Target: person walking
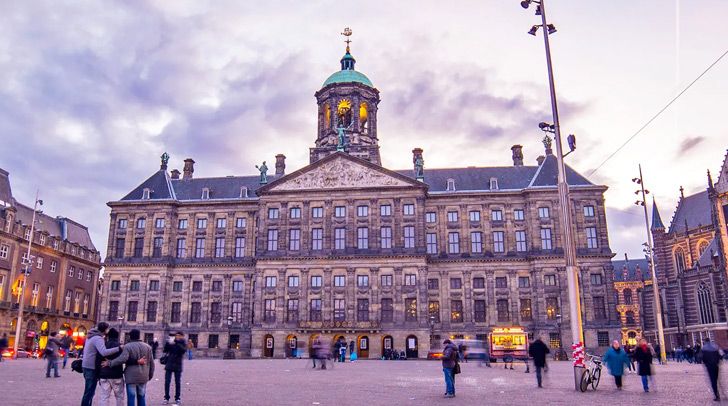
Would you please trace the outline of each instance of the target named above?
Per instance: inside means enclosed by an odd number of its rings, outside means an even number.
[[[159,345],[158,340],[155,336],[151,345],[152,351],[152,358],[155,359],[156,359],[156,355],[157,351]]]
[[[190,362],[193,358],[193,354],[194,344],[191,340],[187,342],[186,347],[187,351],[188,359]]]
[[[538,388],[542,388],[542,370],[546,368],[546,357],[550,352],[549,348],[546,345],[539,337],[530,344],[528,350],[529,354],[533,359],[534,364],[536,371],[536,375]]]
[[[720,396],[718,388],[719,365],[723,355],[719,347],[708,338],[705,338],[703,344],[700,357],[705,367],[709,377],[711,386],[714,396],[714,401],[720,401]]]
[[[638,365],[638,373],[641,378],[644,392],[649,393],[649,388],[648,379],[652,374],[652,361],[653,359],[652,352],[645,339],[641,339],[639,345],[635,350],[634,357]]]
[[[126,386],[127,406],[146,406],[146,384],[153,378],[155,362],[151,361],[143,364],[127,365],[124,371],[124,379]],[[151,348],[148,344],[141,341],[141,332],[137,329],[132,329],[129,333],[130,342],[125,345],[121,354],[116,358],[110,361],[103,361],[102,366],[114,367],[119,366],[130,360],[138,361],[141,360],[151,360],[152,354]]]
[[[349,344],[349,350],[350,358],[351,360],[351,355],[354,354],[355,348],[355,343],[352,339]]]
[[[616,388],[621,391],[623,384],[622,380],[624,373],[624,366],[629,364],[629,360],[626,351],[621,346],[619,340],[614,340],[611,347],[606,352],[603,357],[603,361],[609,370],[610,374],[614,376]]]
[[[345,343],[340,343],[339,348],[338,346],[339,356],[339,362],[343,363],[345,362],[346,352],[347,347]]]
[[[167,360],[165,366],[165,389],[164,404],[168,404],[170,399],[170,389],[171,379],[174,374],[175,382],[175,404],[181,405],[181,376],[183,369],[183,360],[185,352],[189,345],[184,339],[184,334],[178,330],[174,336],[170,336],[162,351],[167,355]]]
[[[97,327],[89,330],[86,338],[86,342],[84,347],[82,361],[83,374],[85,383],[81,406],[92,406],[98,380],[97,365],[96,356],[107,356],[117,352],[124,347],[122,346],[107,348],[104,341],[104,336],[109,326],[107,322],[99,322]]]
[[[459,356],[458,353],[458,349],[448,338],[442,343],[444,344],[442,359],[442,364],[446,388],[446,391],[444,395],[445,398],[451,398],[455,397],[455,369],[458,365],[457,361]]]
[[[102,361],[99,357],[99,381],[98,385],[100,393],[100,406],[106,406],[110,405],[111,396],[113,395],[116,401],[116,406],[123,406],[125,399],[125,390],[123,376],[124,378],[124,369],[122,365],[118,365],[114,367],[105,366],[101,366],[103,360],[109,361],[119,357],[120,351],[104,358]],[[119,339],[120,335],[116,329],[110,328],[107,333],[106,342],[106,347],[118,347],[120,343]],[[126,364],[129,365],[129,359]]]
[[[68,359],[70,350],[73,344],[73,340],[71,336],[69,336],[67,329],[60,341],[61,343],[61,348],[63,351],[63,359],[62,368],[65,369],[67,364]]]
[[[59,350],[61,345],[61,341],[57,337],[57,332],[50,332],[50,336],[47,342],[44,354],[47,360],[46,379],[51,377],[50,373],[52,368],[54,371],[54,377],[60,377],[58,367],[58,360]]]
[[[7,333],[3,333],[2,337],[0,337],[0,353],[1,355],[3,353],[8,346],[8,344]],[[0,355],[0,362],[2,362],[2,358],[4,358]]]
[[[631,374],[636,372],[635,364],[634,366],[635,361],[634,356],[635,348],[634,346],[630,346],[624,349],[627,353],[629,363],[628,366],[628,370]]]

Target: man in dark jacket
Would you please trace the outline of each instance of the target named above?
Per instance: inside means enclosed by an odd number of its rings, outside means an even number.
[[[704,344],[701,349],[701,358],[706,368],[714,395],[714,401],[720,401],[720,397],[718,388],[719,364],[722,357],[721,350],[708,338],[704,338]]]
[[[153,378],[155,362],[151,359],[152,355],[152,351],[150,346],[141,340],[141,332],[137,329],[132,329],[129,333],[130,342],[126,343],[121,354],[113,360],[102,363],[102,366],[108,366],[113,367],[127,362],[124,372],[124,379],[126,386],[127,406],[146,406],[146,385]],[[131,360],[151,360],[149,363],[131,365],[126,361]]]
[[[121,351],[102,358],[98,358],[97,362],[99,370],[99,375],[100,405],[109,405],[112,394],[116,400],[116,406],[124,406],[125,391],[123,378],[124,366],[120,365],[113,367],[106,366],[102,368],[101,363],[104,360],[112,360],[118,357]],[[106,346],[111,348],[120,346],[119,338],[120,334],[116,329],[112,328],[107,332]]]
[[[64,352],[63,357],[63,361],[62,368],[65,369],[69,355],[70,350],[73,344],[73,340],[72,338],[68,333],[68,331],[66,331],[64,336],[60,339],[61,344],[61,348]]]
[[[168,404],[170,397],[169,393],[172,375],[174,375],[175,381],[175,403],[180,404],[181,388],[181,376],[183,368],[183,359],[187,349],[187,345],[183,333],[178,331],[174,336],[170,336],[164,347],[163,351],[167,356],[167,360],[165,366],[165,390],[164,403]]]
[[[154,341],[151,343],[152,352],[152,355],[153,359],[156,359],[157,350],[159,345],[157,338],[156,337],[152,340]]]
[[[446,389],[445,398],[451,398],[455,397],[455,380],[454,371],[457,365],[458,356],[458,348],[447,338],[443,343],[444,346],[442,356],[442,365],[445,379]]]
[[[550,353],[550,350],[540,338],[538,338],[532,342],[529,347],[529,355],[533,358],[536,371],[536,375],[538,387],[542,389],[542,371],[546,366],[546,355]]]
[[[58,359],[59,351],[61,343],[57,336],[57,332],[53,331],[55,332],[51,332],[45,349],[44,354],[47,360],[46,378],[50,378],[51,367],[54,371],[54,377],[60,377],[58,369]]]

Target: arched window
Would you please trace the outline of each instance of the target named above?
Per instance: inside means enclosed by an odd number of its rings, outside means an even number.
[[[712,296],[710,290],[707,285],[703,282],[701,282],[697,290],[698,308],[699,308],[700,320],[701,324],[708,324],[714,322],[714,317],[712,303]]]
[[[707,241],[703,240],[704,241],[700,241],[698,245],[698,252],[699,256],[702,256],[703,252],[704,253],[708,246],[709,245]]]
[[[367,133],[368,125],[367,126],[368,120],[368,105],[365,101],[360,103],[359,111],[360,131],[363,133]]]
[[[352,120],[352,113],[351,109],[352,105],[350,100],[346,99],[342,99],[338,104],[337,109],[337,115],[338,119],[337,123],[337,127],[350,127]]]
[[[633,325],[635,324],[635,320],[634,313],[633,311],[627,311],[625,314],[625,320],[627,325]]]
[[[631,289],[624,289],[623,293],[624,303],[627,304],[632,304],[632,293]]]
[[[323,107],[324,124],[324,128],[326,129],[330,129],[331,127],[331,110],[330,106],[327,102]]]
[[[685,258],[683,250],[679,247],[675,252],[674,256],[676,269],[679,272],[683,272],[685,269]]]

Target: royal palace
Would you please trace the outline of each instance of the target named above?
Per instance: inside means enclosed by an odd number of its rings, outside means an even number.
[[[511,147],[512,166],[427,169],[421,148],[413,148],[409,169],[393,170],[381,166],[377,117],[380,94],[368,78],[357,70],[348,45],[339,70],[332,74],[315,94],[318,107],[318,129],[308,165],[287,174],[284,155],[277,154],[272,175],[264,162],[255,176],[194,177],[194,161],[186,158],[182,172],[168,169],[168,156],[164,153],[160,169],[118,201],[108,202],[111,210],[100,319],[121,325],[121,329],[139,328],[148,340],[179,330],[189,335],[199,355],[218,356],[230,348],[240,357],[286,357],[295,349],[305,357],[315,336],[354,341],[360,358],[378,358],[388,349],[404,350],[408,357],[425,358],[432,345],[447,337],[484,338],[496,327],[520,327],[558,347],[562,338],[570,338],[567,290],[557,188],[557,163],[547,139],[544,153],[533,166],[524,164],[521,145]],[[576,237],[586,347],[596,348],[621,337],[605,211],[604,186],[596,185],[567,167]]]

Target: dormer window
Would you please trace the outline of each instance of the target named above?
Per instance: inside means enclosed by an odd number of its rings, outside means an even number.
[[[247,198],[248,196],[248,188],[244,186],[240,188],[240,198]]]
[[[455,191],[455,180],[452,178],[448,178],[447,181],[447,186],[446,190],[449,191]]]
[[[209,199],[209,188],[203,188],[202,190],[202,194],[201,199],[203,199],[204,200]]]
[[[498,182],[497,178],[491,178],[490,181],[490,190],[498,190]]]
[[[142,200],[149,200],[150,198],[150,194],[151,190],[149,188],[145,188],[143,189]]]

